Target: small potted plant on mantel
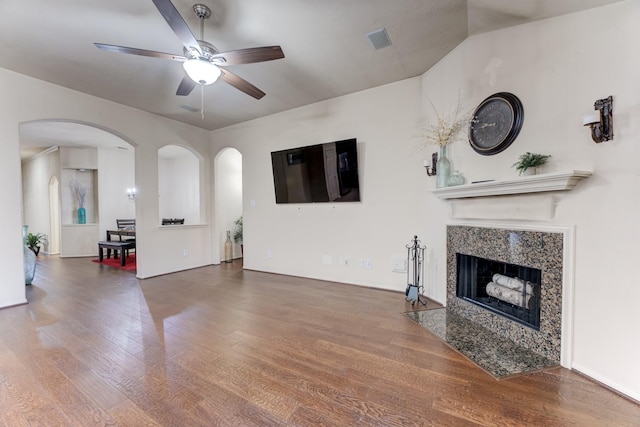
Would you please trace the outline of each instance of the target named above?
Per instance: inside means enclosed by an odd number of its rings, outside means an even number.
[[[543,166],[552,155],[541,154],[526,152],[520,156],[517,162],[512,165],[519,173],[519,175],[535,175],[537,171],[537,168]]]

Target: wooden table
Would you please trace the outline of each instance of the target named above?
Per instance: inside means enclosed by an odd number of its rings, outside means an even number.
[[[136,233],[135,229],[119,229],[117,230],[107,230],[106,233],[106,240],[108,241],[112,241],[112,236],[134,236],[135,238]]]

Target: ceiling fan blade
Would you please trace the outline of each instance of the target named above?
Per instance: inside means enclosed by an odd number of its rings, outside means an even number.
[[[257,99],[261,99],[266,94],[255,86],[244,79],[232,73],[225,69],[221,68],[222,73],[220,79],[224,81],[239,90]]]
[[[98,43],[93,43],[96,47],[102,50],[135,55],[151,57],[179,61],[183,62],[186,61],[186,57],[179,55],[141,49],[121,46]]]
[[[181,96],[186,96],[190,94],[193,90],[195,88],[196,84],[192,79],[187,76],[185,76],[180,83],[176,93],[176,95]]]
[[[200,55],[202,52],[200,46],[190,29],[184,20],[170,0],[153,0],[154,4],[174,32],[185,47],[190,51],[195,49]]]
[[[262,62],[284,58],[284,54],[280,46],[267,46],[263,47],[249,48],[219,53],[211,56],[215,59],[220,57],[226,61],[222,65],[232,65],[252,63]]]

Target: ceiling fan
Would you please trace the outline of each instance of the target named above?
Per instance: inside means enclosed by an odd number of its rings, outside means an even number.
[[[220,53],[211,43],[204,41],[204,21],[211,16],[211,9],[202,4],[194,4],[193,9],[200,22],[200,40],[196,39],[184,20],[170,0],[151,0],[184,46],[182,55],[178,55],[135,48],[98,43],[93,44],[101,50],[172,60],[182,62],[187,75],[183,79],[177,89],[176,95],[183,96],[189,95],[198,83],[202,86],[212,84],[219,78],[239,90],[257,99],[261,99],[266,94],[251,83],[227,70],[224,66],[262,62],[284,58],[284,54],[280,46],[268,46],[242,49]]]

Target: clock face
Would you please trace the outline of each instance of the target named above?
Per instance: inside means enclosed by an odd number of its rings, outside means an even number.
[[[487,155],[497,154],[505,149],[514,141],[522,126],[523,118],[523,110],[522,105],[519,100],[515,95],[507,93],[498,93],[487,98],[479,105],[474,113],[469,130],[469,141],[473,149],[480,154]]]

